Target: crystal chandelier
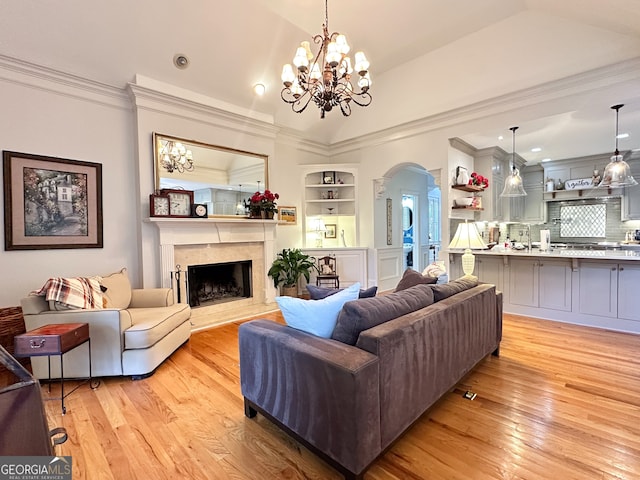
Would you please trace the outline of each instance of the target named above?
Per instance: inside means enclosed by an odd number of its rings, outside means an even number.
[[[290,64],[284,65],[282,73],[283,88],[281,92],[281,98],[292,106],[292,110],[297,113],[303,112],[312,100],[321,110],[321,118],[338,105],[343,115],[348,117],[351,113],[351,102],[364,107],[371,103],[372,98],[369,92],[371,81],[368,70],[369,64],[363,52],[355,52],[355,64],[352,69],[351,60],[347,55],[350,49],[345,36],[336,32],[328,34],[328,0],[325,0],[325,21],[323,25],[323,34],[314,36],[313,41],[320,46],[315,58],[311,51],[309,41],[303,41],[296,51],[293,63],[297,70],[296,73]],[[358,91],[354,90],[351,78],[354,68],[358,75],[357,80]]]
[[[181,173],[194,170],[193,157],[192,151],[186,148],[182,143],[169,140],[165,142],[161,142],[158,153],[161,165],[170,173],[176,171]]]
[[[601,181],[598,187],[618,187],[633,186],[638,184],[630,172],[630,168],[627,162],[623,161],[623,155],[621,155],[618,149],[618,140],[619,136],[618,127],[618,121],[619,109],[623,107],[623,104],[617,104],[610,108],[616,110],[616,121],[615,134],[616,132],[615,150],[614,155],[611,157],[610,162],[606,167]]]
[[[526,196],[527,194],[524,189],[523,185],[523,181],[516,166],[515,159],[516,154],[515,147],[515,132],[519,127],[515,126],[510,128],[512,132],[513,144],[511,172],[505,181],[504,188],[499,197],[519,197]]]

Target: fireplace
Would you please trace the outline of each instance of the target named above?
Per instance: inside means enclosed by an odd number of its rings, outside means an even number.
[[[201,302],[200,307],[192,309],[191,321],[195,328],[205,325],[211,326],[221,319],[231,316],[238,316],[244,312],[253,313],[262,306],[274,304],[277,292],[269,278],[267,272],[276,254],[274,247],[276,222],[272,220],[251,220],[244,218],[227,217],[198,219],[175,219],[154,217],[146,220],[157,227],[160,255],[143,265],[145,275],[152,274],[157,266],[161,286],[174,288],[174,300],[177,301],[177,293],[181,291],[181,302],[188,302],[189,296],[187,287],[189,266],[206,265],[235,262],[251,261],[250,280],[251,292],[248,297],[238,297],[233,301],[216,302],[212,304]],[[175,275],[179,266],[183,273],[177,285]]]
[[[188,295],[190,307],[208,306],[252,297],[252,261],[242,261],[197,265],[189,265],[187,273],[188,277]]]

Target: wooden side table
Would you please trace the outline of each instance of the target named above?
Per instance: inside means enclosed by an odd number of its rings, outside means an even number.
[[[63,357],[65,353],[87,342],[89,353],[89,384],[92,389],[98,387],[99,382],[94,385],[92,380],[91,359],[91,344],[88,323],[70,323],[66,324],[49,324],[16,336],[14,353],[15,357],[48,356],[48,363],[49,391],[51,391],[51,356],[56,355],[60,356],[61,390],[62,415],[66,414],[65,398],[87,381],[82,382],[65,395],[64,390],[64,364]],[[59,398],[50,398],[47,400],[56,400]]]

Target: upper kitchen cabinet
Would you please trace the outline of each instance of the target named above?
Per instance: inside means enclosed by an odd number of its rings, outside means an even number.
[[[524,223],[544,223],[546,219],[546,206],[543,197],[543,188],[544,173],[541,165],[536,165],[524,168],[521,174],[523,181],[523,186],[527,195],[523,199],[524,205],[521,220]]]
[[[640,220],[640,185],[629,187],[625,187],[622,202],[622,220]],[[635,180],[640,183],[640,158],[633,158],[628,160],[628,163],[630,167],[631,173]]]
[[[503,198],[500,195],[504,187],[505,178],[511,173],[512,154],[506,152],[498,146],[477,150],[474,155],[475,171],[490,179],[489,188],[484,192],[482,200],[484,209],[480,215],[480,221],[496,221],[501,222],[520,221],[524,213],[524,200],[520,197]],[[523,159],[516,154],[516,167],[522,171]]]

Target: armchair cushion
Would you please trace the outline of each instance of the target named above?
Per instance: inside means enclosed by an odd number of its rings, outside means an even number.
[[[106,301],[106,308],[126,309],[131,303],[132,290],[130,281],[129,281],[126,268],[122,268],[121,270],[102,277],[101,285],[107,288],[104,294]]]
[[[131,327],[127,328],[124,332],[124,349],[144,349],[152,346],[190,318],[190,309],[188,304],[181,303],[172,305],[168,307],[163,307],[160,314],[157,307],[145,308],[131,308],[127,309],[131,323]]]

